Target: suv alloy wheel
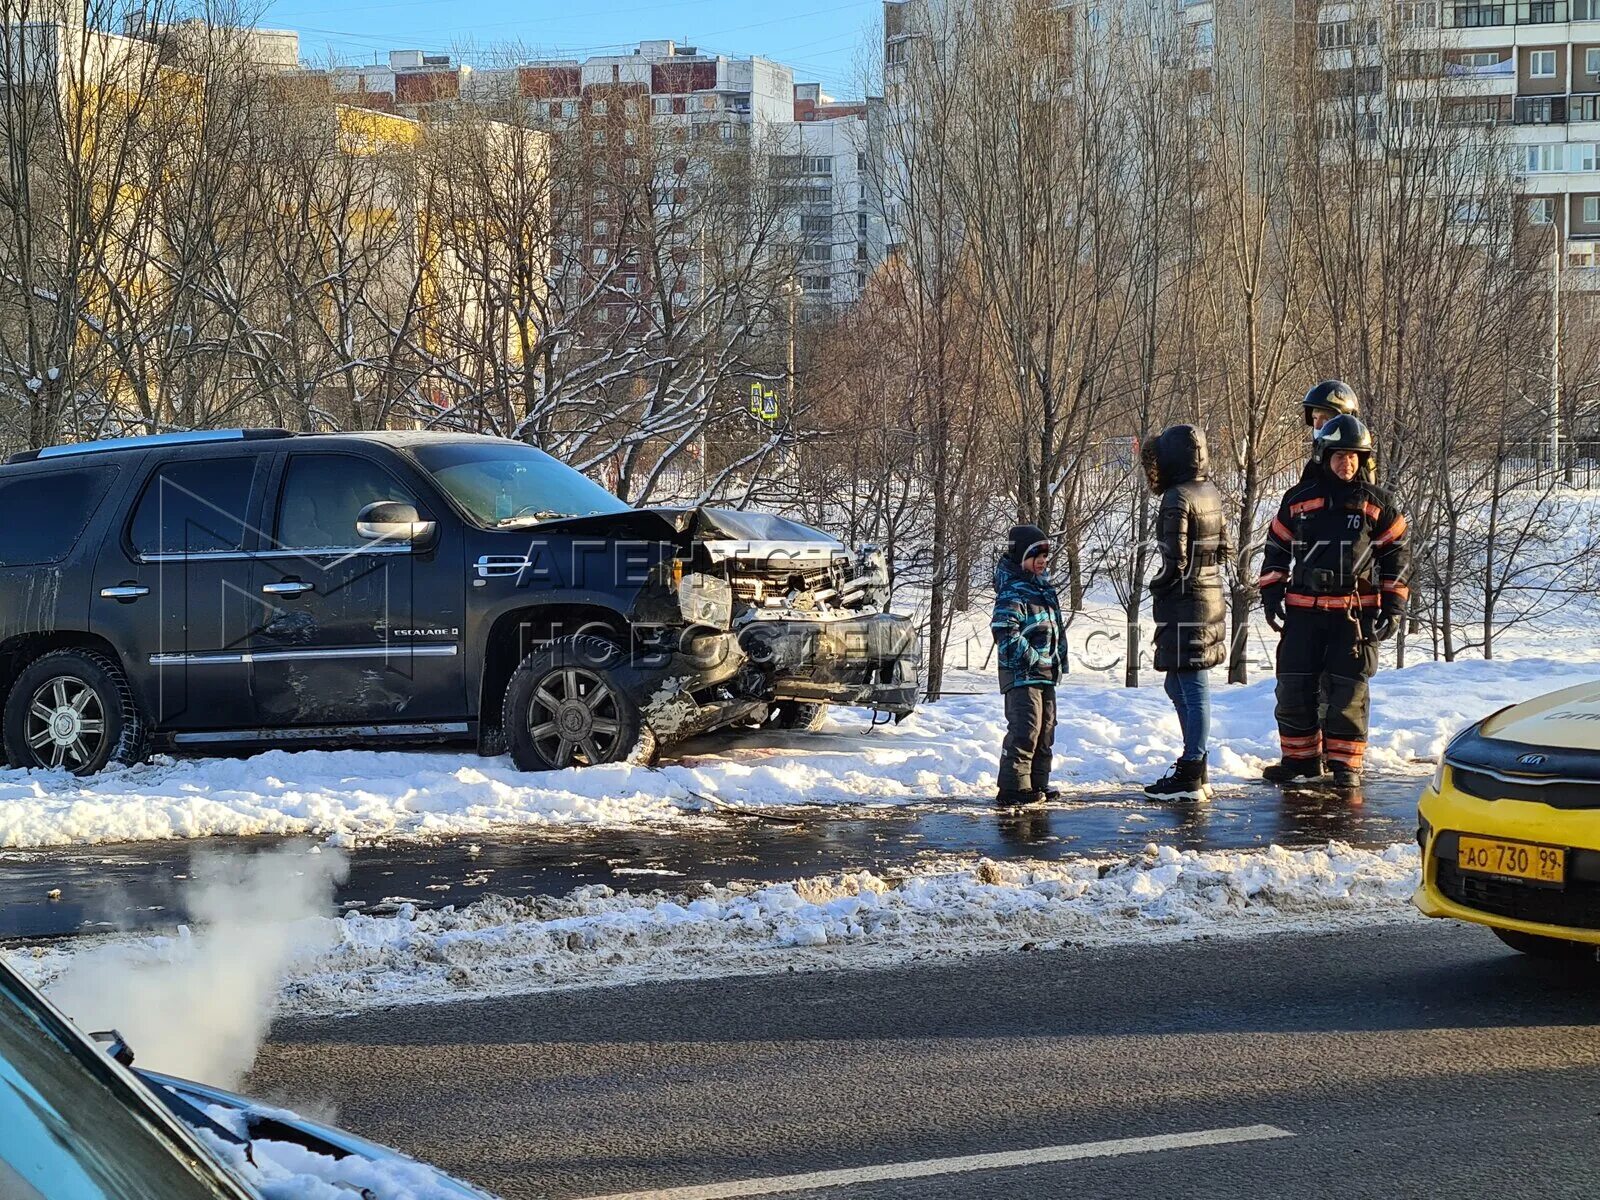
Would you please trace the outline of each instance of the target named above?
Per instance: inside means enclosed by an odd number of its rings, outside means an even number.
[[[107,655],[85,647],[52,651],[39,657],[19,674],[5,702],[3,724],[6,759],[14,766],[38,769],[63,769],[80,776],[93,774],[110,763],[138,763],[145,754],[145,727],[122,669]]]
[[[504,702],[503,725],[509,751],[521,770],[548,770],[623,761],[647,763],[654,756],[655,740],[625,682],[618,676],[626,653],[613,642],[591,635],[581,634],[557,640],[527,655],[511,677]]]

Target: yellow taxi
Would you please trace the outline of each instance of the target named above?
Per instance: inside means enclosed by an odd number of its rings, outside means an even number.
[[[1422,881],[1412,900],[1421,913],[1487,925],[1511,948],[1545,958],[1594,958],[1600,945],[1600,681],[1572,687],[1499,710],[1454,737],[1420,800],[1418,838],[1422,851]]]

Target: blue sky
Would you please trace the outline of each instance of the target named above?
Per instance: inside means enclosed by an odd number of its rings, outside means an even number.
[[[351,0],[343,5],[314,0],[277,0],[264,8],[259,25],[300,30],[302,56],[318,61],[372,62],[374,54],[397,48],[463,52],[470,62],[475,49],[516,41],[531,51],[576,57],[613,52],[617,44],[665,37],[729,56],[760,55],[792,65],[800,81],[822,81],[826,90],[842,97],[860,94],[860,50],[873,39],[881,17],[881,0],[793,0],[783,7],[744,0],[537,0],[531,4],[514,0],[464,0],[460,4],[433,0]]]

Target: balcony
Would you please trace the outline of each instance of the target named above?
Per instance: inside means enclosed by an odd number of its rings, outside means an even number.
[[[1448,28],[1476,28],[1515,25],[1534,25],[1600,18],[1600,0],[1524,0],[1518,3],[1446,3],[1443,10],[1443,25]]]
[[[1566,124],[1568,120],[1568,98],[1564,96],[1535,97],[1516,97],[1513,121],[1519,125],[1539,125]]]
[[[1534,25],[1600,19],[1600,0],[1526,0],[1516,3],[1464,3],[1459,0],[1447,0],[1442,11],[1444,27],[1465,29],[1515,25]]]
[[[1600,121],[1600,94],[1585,94],[1569,96],[1568,117],[1569,122],[1589,122]]]

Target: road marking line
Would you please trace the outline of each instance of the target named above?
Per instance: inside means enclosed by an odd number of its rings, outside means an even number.
[[[764,1196],[796,1191],[996,1169],[1293,1137],[1291,1132],[1265,1124],[1122,1139],[891,1164],[662,1189],[610,1194],[587,1200],[730,1200],[741,1197]]]

